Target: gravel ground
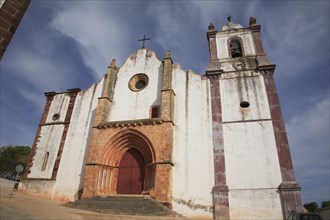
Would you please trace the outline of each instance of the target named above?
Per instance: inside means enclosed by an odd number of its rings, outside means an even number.
[[[0,219],[3,220],[182,220],[182,218],[165,217],[145,216],[130,216],[122,215],[102,214],[94,212],[70,208],[63,206],[64,204],[60,202],[55,200],[51,200],[30,195],[25,194],[21,192],[14,191],[11,197],[10,196],[14,185],[14,181],[9,180],[0,178]]]

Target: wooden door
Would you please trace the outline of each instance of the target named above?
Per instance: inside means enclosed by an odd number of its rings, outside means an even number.
[[[132,148],[125,153],[122,158],[119,167],[117,185],[117,193],[120,194],[141,194],[143,190],[144,174],[144,166],[145,166],[143,157],[139,151],[133,148]]]

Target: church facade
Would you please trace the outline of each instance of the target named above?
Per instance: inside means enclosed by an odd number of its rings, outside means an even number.
[[[27,167],[21,189],[41,196],[70,201],[96,196],[131,195],[146,195],[185,216],[221,219],[284,219],[292,210],[301,211],[300,187],[295,179],[284,123],[273,77],[275,65],[270,63],[263,49],[260,34],[260,27],[252,17],[249,27],[245,28],[230,21],[217,32],[213,24],[209,25],[207,34],[210,56],[208,68],[203,75],[182,69],[179,64],[173,63],[169,50],[161,61],[153,51],[143,48],[130,55],[121,67],[117,67],[114,59],[101,81],[84,90],[74,89],[59,93],[55,92],[45,92],[46,102],[31,153],[31,160]]]

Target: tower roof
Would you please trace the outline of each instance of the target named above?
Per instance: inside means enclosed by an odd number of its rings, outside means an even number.
[[[244,28],[242,25],[233,23],[231,22],[229,22],[221,28],[221,31],[224,31],[233,29],[237,29]]]
[[[234,24],[236,23],[231,22],[231,16],[229,16],[227,17],[228,23],[221,28],[221,31],[224,31],[234,29],[236,29],[245,28],[239,24]]]

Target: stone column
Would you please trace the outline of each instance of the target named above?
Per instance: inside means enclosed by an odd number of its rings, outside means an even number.
[[[219,219],[223,220],[226,219],[230,219],[229,210],[228,186],[226,184],[226,177],[225,156],[224,152],[223,131],[222,118],[221,107],[220,84],[219,80],[220,76],[219,73],[215,75],[209,75],[211,91],[211,98],[212,120],[212,129],[213,143],[214,165],[214,178],[215,184],[212,191],[213,198],[214,214],[214,219]]]
[[[274,64],[271,64],[267,56],[264,51],[260,35],[261,26],[256,24],[256,19],[252,17],[250,19],[249,25],[250,24],[249,28],[252,32],[252,36],[256,53],[257,58],[256,56],[257,62],[259,67],[270,66],[274,66]]]
[[[223,71],[220,68],[220,64],[218,58],[216,43],[216,36],[217,32],[214,26],[211,22],[208,28],[207,37],[209,46],[210,60],[208,68],[206,75],[210,81],[211,98],[212,120],[213,151],[214,159],[214,178],[215,184],[212,190],[213,202],[213,206],[214,210],[213,217],[215,219],[227,220],[230,219],[229,210],[228,186],[226,184],[226,178],[225,157],[224,152],[223,133],[222,116],[221,107],[220,84],[220,78]]]
[[[262,72],[264,76],[265,85],[269,104],[270,110],[273,126],[279,161],[280,168],[281,172],[282,182],[278,188],[280,194],[281,202],[283,213],[283,217],[286,219],[293,210],[298,212],[303,211],[302,202],[301,204],[300,188],[299,184],[296,182],[294,173],[290,151],[286,132],[276,88],[273,76],[274,68],[273,69],[263,70]]]
[[[94,121],[94,126],[98,126],[100,124],[106,123],[111,109],[111,105],[113,97],[115,84],[116,82],[117,77],[118,69],[116,66],[116,61],[114,58],[108,68],[108,72],[105,76],[104,81],[104,85],[102,93],[102,96],[98,98],[98,104],[96,110]]]
[[[214,26],[211,22],[208,27],[209,31],[208,29],[207,36],[209,49],[210,59],[208,67],[208,71],[216,70],[220,70],[220,64],[218,58],[216,42],[216,33],[217,35],[218,31],[216,31]]]
[[[163,78],[161,94],[162,99],[161,104],[162,102],[161,111],[161,118],[165,121],[171,121],[173,124],[174,104],[174,98],[175,94],[172,88],[172,65],[173,63],[171,58],[170,51],[167,51],[163,63],[164,69],[163,74]]]

